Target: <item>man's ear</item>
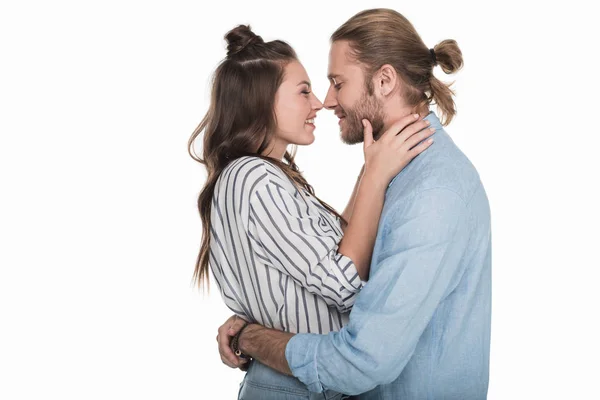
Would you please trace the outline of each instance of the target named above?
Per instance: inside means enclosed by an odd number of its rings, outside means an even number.
[[[396,89],[399,82],[398,75],[394,67],[388,64],[385,64],[376,72],[373,78],[374,82],[375,93],[378,93],[381,97],[386,97],[393,93]]]

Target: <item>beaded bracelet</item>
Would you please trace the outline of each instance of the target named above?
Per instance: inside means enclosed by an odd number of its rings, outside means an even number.
[[[242,353],[240,349],[238,348],[239,340],[240,337],[243,331],[243,330],[250,324],[246,321],[240,330],[233,338],[231,342],[231,348],[236,356],[241,357],[239,358],[249,359],[250,357]]]

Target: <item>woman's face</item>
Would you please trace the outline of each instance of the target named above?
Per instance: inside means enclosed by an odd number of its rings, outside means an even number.
[[[297,61],[288,63],[284,70],[284,79],[276,94],[275,108],[275,112],[277,120],[277,129],[273,151],[279,153],[283,147],[282,157],[288,144],[307,145],[312,143],[315,139],[314,134],[315,127],[314,120],[318,111],[324,106],[317,98],[312,91],[310,81],[306,72],[301,63]]]

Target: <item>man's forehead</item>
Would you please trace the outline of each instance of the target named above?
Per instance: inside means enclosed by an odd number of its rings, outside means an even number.
[[[346,41],[337,41],[332,43],[330,50],[329,57],[329,61],[330,65],[337,66],[341,66],[348,61],[347,53],[346,55],[348,49],[349,51],[349,46]]]
[[[351,60],[348,56],[350,47],[347,41],[334,41],[331,46],[329,55],[328,76],[329,79],[335,79],[344,74],[347,69],[357,64]]]

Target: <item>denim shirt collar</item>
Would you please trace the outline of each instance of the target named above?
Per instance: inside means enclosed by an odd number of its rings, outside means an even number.
[[[436,130],[443,129],[442,125],[439,119],[435,113],[436,112],[430,111],[426,117],[423,119],[430,122],[430,127],[432,127],[436,129]],[[388,188],[391,186],[400,174],[397,174],[391,181],[388,186]]]

